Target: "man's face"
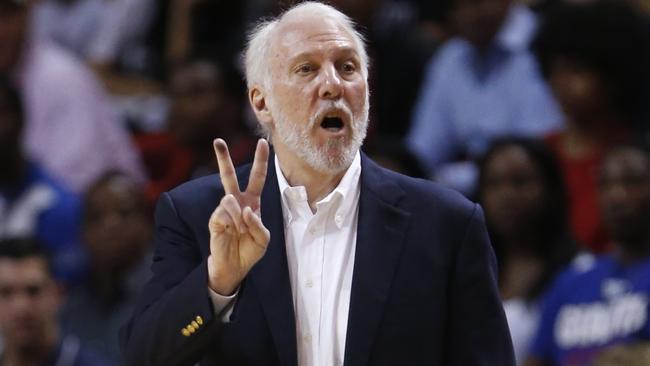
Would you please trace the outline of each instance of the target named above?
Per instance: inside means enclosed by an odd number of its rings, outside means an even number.
[[[514,145],[505,147],[494,154],[486,164],[484,182],[481,194],[487,217],[493,226],[493,230],[499,235],[508,239],[519,238],[518,236],[527,235],[538,225],[544,208],[546,196],[542,173],[538,166],[523,148]]]
[[[272,118],[272,138],[277,151],[284,149],[319,172],[339,173],[349,166],[366,135],[368,112],[368,93],[366,76],[363,70],[359,53],[351,35],[337,22],[329,18],[309,16],[299,19],[286,19],[280,25],[271,48],[271,82],[265,99]]]
[[[8,4],[0,3],[0,74],[7,73],[12,69],[17,62],[21,54],[28,27],[28,16],[29,14],[28,5],[18,6]]]
[[[48,272],[45,259],[40,257],[30,257],[23,259],[0,258],[0,327],[6,345],[23,350],[40,345],[45,334],[51,334],[52,328],[56,326],[57,320],[57,315],[61,302],[59,289]]]
[[[642,151],[630,148],[616,150],[608,155],[602,166],[599,184],[600,201],[605,222],[614,240],[618,242],[633,242],[646,239],[650,222],[650,164],[648,158]]]
[[[236,102],[224,94],[223,89],[215,70],[200,64],[192,64],[175,71],[171,78],[170,93],[172,100],[169,129],[182,143],[188,146],[210,146],[211,141],[216,137],[222,135],[224,131],[235,130],[237,126],[237,109]]]
[[[116,177],[90,191],[86,198],[86,210],[84,218],[83,239],[96,270],[126,270],[141,260],[150,243],[150,230],[151,224],[148,218],[143,198],[140,192],[133,183],[122,177]]]

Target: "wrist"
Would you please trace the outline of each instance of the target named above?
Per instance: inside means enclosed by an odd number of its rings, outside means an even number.
[[[212,262],[212,255],[208,259],[208,284],[209,288],[218,294],[222,296],[229,296],[233,295],[240,284],[241,280],[232,276],[232,273],[221,273],[217,270],[217,266]]]

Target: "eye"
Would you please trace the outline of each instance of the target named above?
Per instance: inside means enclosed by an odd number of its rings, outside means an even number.
[[[346,62],[342,64],[341,68],[343,72],[347,74],[351,74],[355,72],[357,69],[356,65],[352,62]]]
[[[314,71],[314,66],[310,64],[302,64],[297,67],[295,72],[298,74],[306,75]]]

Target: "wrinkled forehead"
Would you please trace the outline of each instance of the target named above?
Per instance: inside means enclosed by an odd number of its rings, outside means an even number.
[[[315,14],[287,14],[279,23],[272,38],[271,51],[273,56],[282,59],[288,59],[298,53],[304,52],[306,48],[314,48],[314,50],[325,50],[332,48],[350,49],[358,55],[360,54],[359,46],[350,30],[343,25],[340,20],[328,15],[323,16]]]

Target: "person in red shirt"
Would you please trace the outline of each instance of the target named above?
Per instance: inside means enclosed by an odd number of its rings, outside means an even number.
[[[639,104],[645,65],[643,54],[644,34],[640,19],[634,11],[620,2],[596,2],[587,4],[566,5],[550,10],[533,45],[545,76],[564,112],[566,127],[564,131],[547,136],[545,140],[556,154],[564,174],[569,195],[571,225],[576,239],[586,248],[595,252],[606,251],[608,239],[597,203],[596,174],[605,151],[610,147],[630,140],[633,133],[633,123]]]

